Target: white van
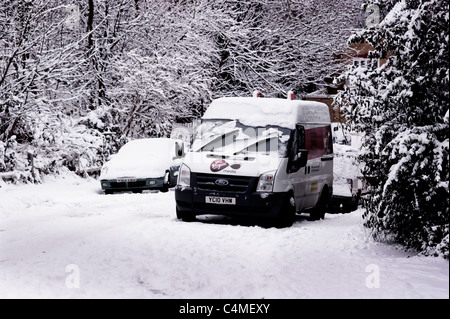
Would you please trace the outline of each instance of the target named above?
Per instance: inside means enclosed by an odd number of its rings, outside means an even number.
[[[211,214],[260,218],[270,218],[278,227],[291,226],[297,212],[309,212],[312,220],[323,218],[328,208],[332,193],[333,181],[333,148],[330,118],[327,105],[313,101],[294,100],[291,94],[287,99],[261,98],[255,97],[240,97],[220,98],[212,102],[202,118],[201,123],[196,129],[191,151],[187,153],[180,169],[175,193],[177,218],[187,221],[195,219],[196,215]]]

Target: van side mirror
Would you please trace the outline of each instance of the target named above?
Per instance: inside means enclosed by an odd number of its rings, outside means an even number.
[[[307,165],[308,156],[308,152],[306,149],[302,149],[295,153],[294,152],[295,155],[289,157],[289,159],[287,167],[287,173],[294,173],[296,172]]]
[[[307,163],[308,157],[308,151],[305,149],[300,149],[298,153],[296,157],[297,157],[298,164],[299,168],[305,167]]]
[[[182,142],[176,142],[175,145],[175,156],[173,158],[175,159],[184,157],[184,143]]]

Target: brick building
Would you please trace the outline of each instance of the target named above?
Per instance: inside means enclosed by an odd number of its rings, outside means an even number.
[[[335,84],[334,81],[339,75],[334,75],[324,79],[325,84],[323,88],[317,91],[306,94],[303,98],[306,100],[322,102],[328,105],[330,114],[331,121],[345,123],[345,118],[339,109],[335,109],[333,103],[335,97],[339,90],[343,89],[345,85],[344,81]],[[357,43],[349,46],[348,50],[337,57],[337,60],[341,62],[348,67],[361,68],[366,68],[369,66],[379,67],[387,61],[383,59],[373,59],[369,58],[369,52],[375,49],[368,43]]]

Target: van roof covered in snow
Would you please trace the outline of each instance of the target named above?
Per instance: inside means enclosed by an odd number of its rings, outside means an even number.
[[[245,125],[254,127],[271,125],[289,128],[295,128],[295,123],[330,123],[330,119],[328,107],[325,103],[309,101],[272,98],[244,97],[225,97],[214,100],[204,114],[203,119],[226,119],[237,120]]]

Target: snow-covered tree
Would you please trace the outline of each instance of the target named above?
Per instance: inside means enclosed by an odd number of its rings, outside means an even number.
[[[333,63],[334,55],[343,44],[343,40],[357,21],[360,0],[312,1],[236,0],[156,0],[152,1],[136,0],[35,0],[3,0],[0,4],[0,171],[28,171],[26,179],[36,180],[39,172],[45,173],[56,172],[63,166],[81,172],[80,165],[98,165],[128,138],[168,136],[173,122],[181,119],[188,121],[201,115],[212,98],[227,95],[250,95],[255,88],[267,96],[284,96],[289,89],[300,94],[319,86],[325,76],[333,73],[342,66]]]
[[[428,254],[438,254],[448,258],[449,229],[449,126],[448,118],[449,102],[449,50],[448,46],[449,12],[448,2],[443,0],[401,0],[384,2],[391,9],[380,24],[372,26],[351,37],[350,42],[367,42],[375,48],[370,57],[387,59],[387,63],[377,68],[373,67],[352,69],[346,74],[347,88],[335,100],[344,112],[350,125],[358,131],[364,133],[364,142],[360,157],[365,166],[363,174],[371,189],[371,195],[366,206],[365,225],[372,228],[372,233],[376,238],[395,241]]]
[[[2,162],[4,171],[16,170],[24,172],[23,179],[39,180],[39,173],[55,172],[62,166],[75,168],[74,163],[86,153],[93,162],[98,155],[96,151],[91,152],[91,139],[76,139],[77,120],[69,117],[79,113],[75,111],[79,101],[84,94],[82,74],[80,67],[85,61],[84,55],[78,48],[83,39],[76,31],[76,21],[69,21],[76,13],[70,11],[71,7],[64,1],[21,1],[1,1],[0,9],[0,140],[4,146]]]
[[[220,58],[216,94],[227,95],[247,95],[256,88],[267,96],[284,96],[290,89],[300,95],[323,86],[325,77],[341,73],[343,65],[335,57],[345,49],[345,41],[354,29],[359,25],[361,12],[360,7],[363,2],[358,0],[316,1],[303,0],[297,1],[251,0],[247,1],[223,1],[221,8],[226,13],[222,19],[217,20],[214,26],[217,31],[217,44],[220,51]]]
[[[194,111],[198,105],[209,102],[213,78],[212,73],[216,52],[214,43],[209,35],[209,14],[207,1],[180,2],[174,1],[153,1],[143,3],[136,12],[137,16],[129,22],[121,43],[122,51],[111,59],[109,77],[117,79],[108,87],[109,101],[121,110],[123,134],[135,137],[158,136],[167,136],[170,132],[173,122],[180,118],[191,118],[197,116]]]

